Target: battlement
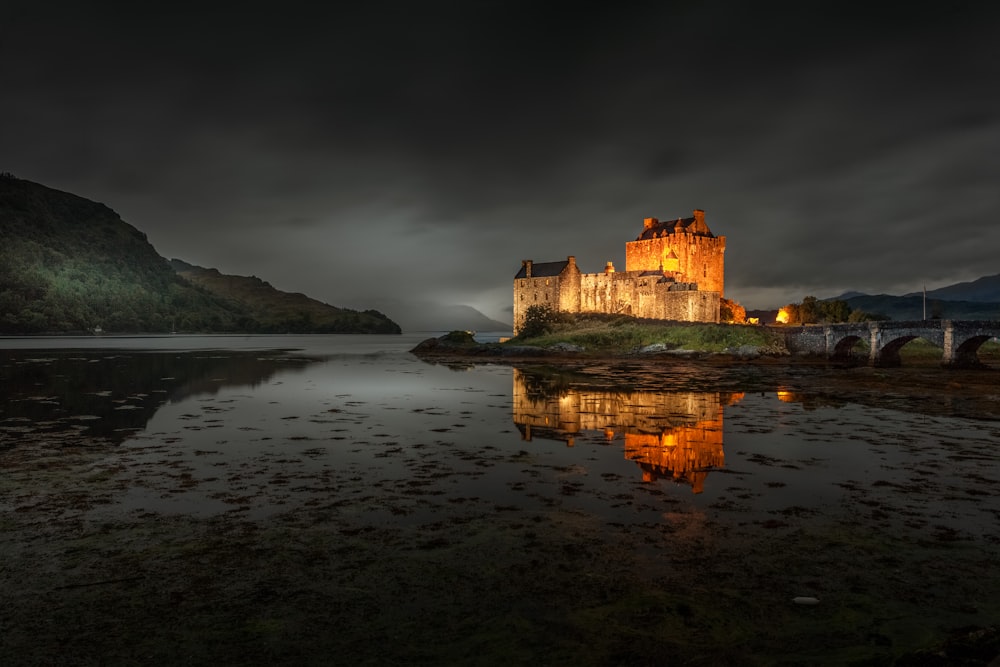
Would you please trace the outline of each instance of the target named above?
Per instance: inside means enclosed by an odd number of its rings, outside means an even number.
[[[724,282],[725,237],[716,237],[706,224],[704,209],[694,209],[692,217],[663,221],[655,217],[643,218],[643,232],[633,241],[626,242],[626,271],[617,271],[609,260],[601,273],[581,274],[572,255],[563,262],[535,262],[525,259],[514,281],[514,331],[520,330],[526,310],[534,304],[568,312],[626,313],[640,317],[686,321],[718,322]]]

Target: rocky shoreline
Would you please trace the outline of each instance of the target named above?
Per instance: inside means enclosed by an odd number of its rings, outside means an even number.
[[[1000,373],[995,365],[971,369],[944,368],[934,359],[915,360],[895,368],[870,367],[860,359],[855,362],[832,362],[820,356],[791,354],[786,350],[750,346],[724,352],[711,352],[681,349],[665,349],[659,346],[624,351],[590,350],[567,344],[557,344],[549,347],[504,343],[478,343],[468,332],[452,332],[442,336],[425,340],[411,350],[412,354],[430,363],[461,364],[537,364],[554,365],[571,370],[585,368],[598,364],[602,367],[639,366],[659,373],[666,366],[695,364],[706,378],[740,368],[753,377],[749,384],[761,390],[778,390],[808,393],[820,400],[842,402],[847,395],[885,408],[918,404],[925,413],[964,416],[990,421],[1000,419]]]
[[[413,348],[411,352],[420,357],[498,358],[513,359],[529,359],[542,357],[571,359],[594,358],[652,359],[659,358],[743,360],[760,359],[785,359],[791,356],[785,347],[744,345],[721,352],[710,352],[699,350],[670,347],[662,343],[656,343],[630,350],[590,350],[578,345],[562,342],[547,346],[505,343],[481,343],[476,341],[470,332],[454,331],[439,337],[426,339]]]

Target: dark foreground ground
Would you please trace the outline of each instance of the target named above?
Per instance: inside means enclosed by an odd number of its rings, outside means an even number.
[[[271,488],[293,488],[310,498],[292,511],[254,519],[233,497],[233,511],[209,518],[155,514],[102,515],[101,507],[132,486],[166,481],[179,491],[197,483],[166,446],[156,468],[117,456],[109,444],[69,433],[24,434],[16,446],[0,452],[0,498],[9,509],[0,518],[0,665],[283,664],[428,664],[718,665],[723,664],[996,665],[1000,638],[995,623],[961,626],[962,618],[1000,619],[1000,543],[983,553],[946,532],[928,533],[927,543],[916,550],[884,532],[885,515],[861,489],[840,520],[818,532],[793,511],[767,527],[733,518],[707,527],[704,517],[668,513],[669,556],[650,543],[650,531],[594,524],[587,516],[554,508],[543,516],[454,496],[438,518],[399,519],[423,503],[432,503],[450,474],[453,454],[427,445],[413,452],[391,452],[414,470],[410,484],[391,485],[334,470],[311,476],[273,474]],[[720,378],[746,390],[782,387],[834,403],[849,395],[883,407],[920,405],[921,411],[996,421],[1000,416],[1000,386],[997,371],[944,372],[932,364],[881,370],[862,367],[817,373],[814,365],[772,362],[737,364],[716,360],[705,364],[704,378],[717,390]],[[797,566],[807,554],[813,568],[795,575],[801,588],[845,601],[837,606],[788,605],[785,592],[775,585],[775,574]],[[954,626],[920,630],[916,611],[933,604],[955,617]],[[528,453],[483,450],[471,464],[487,467]],[[667,502],[653,486],[625,500],[640,506]],[[995,493],[984,480],[969,480],[970,493]],[[889,604],[871,595],[889,590],[900,595]],[[870,609],[893,611],[873,619]]]

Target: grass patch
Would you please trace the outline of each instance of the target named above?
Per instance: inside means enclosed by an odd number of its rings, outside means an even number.
[[[914,361],[927,361],[940,362],[943,352],[941,347],[930,342],[923,338],[916,338],[906,343],[899,351],[900,357],[905,363],[907,360]]]
[[[545,347],[561,343],[577,345],[594,352],[632,352],[649,345],[660,344],[671,350],[692,350],[702,352],[724,352],[746,346],[779,350],[784,349],[784,344],[780,337],[769,330],[761,327],[745,325],[676,322],[657,320],[646,320],[622,316],[578,315],[568,321],[551,324],[549,332],[530,338],[517,338],[516,343],[536,345]]]

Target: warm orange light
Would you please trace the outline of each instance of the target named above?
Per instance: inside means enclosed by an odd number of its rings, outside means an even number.
[[[776,323],[786,324],[789,322],[790,316],[788,312],[784,308],[780,308],[776,316]]]
[[[780,390],[776,392],[777,396],[780,401],[788,403],[792,403],[796,402],[797,397],[795,393],[791,391],[784,390]]]

